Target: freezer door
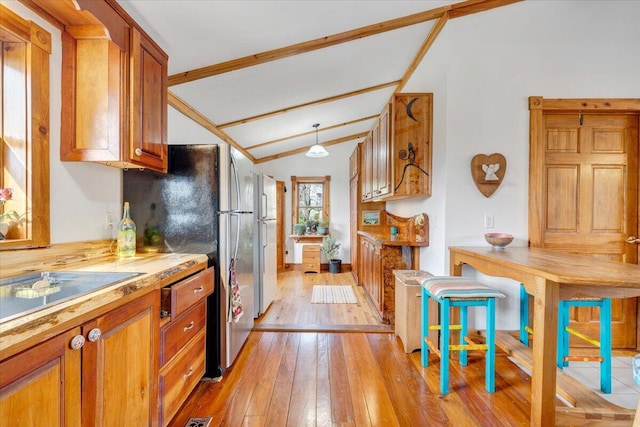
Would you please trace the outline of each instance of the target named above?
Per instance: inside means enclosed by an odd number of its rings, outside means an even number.
[[[265,313],[269,306],[277,298],[277,276],[276,253],[276,220],[268,220],[263,222],[262,228],[264,235],[262,251],[263,257],[262,288],[262,292],[260,304],[261,308],[261,313]]]

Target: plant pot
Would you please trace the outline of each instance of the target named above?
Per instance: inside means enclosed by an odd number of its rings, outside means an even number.
[[[339,259],[330,259],[329,262],[329,272],[335,274],[340,273],[341,271],[341,260]]]
[[[326,235],[328,232],[328,226],[322,226],[318,225],[316,231],[318,235]]]
[[[306,225],[304,224],[294,224],[293,227],[293,231],[295,235],[304,235],[306,231]]]

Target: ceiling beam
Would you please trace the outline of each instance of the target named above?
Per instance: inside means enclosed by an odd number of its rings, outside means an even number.
[[[294,111],[300,109],[307,108],[313,106],[336,101],[350,97],[357,96],[366,93],[376,91],[400,84],[399,80],[394,81],[342,94],[293,106],[288,107],[278,110],[246,118],[240,119],[235,121],[217,125],[218,128],[222,129],[243,124]]]
[[[430,48],[433,44],[443,28],[448,21],[448,13],[445,13],[438,19],[430,31],[417,53],[412,62],[406,70],[401,80],[394,93],[399,93],[402,91],[409,80]]]
[[[170,91],[168,91],[168,102],[171,106],[215,135],[219,138],[235,148],[242,153],[242,154],[253,162],[255,162],[255,158],[244,148],[229,136],[221,130],[216,125],[190,105]]]
[[[169,76],[168,81],[170,86],[176,85],[237,70],[280,59],[332,46],[385,32],[394,30],[435,19],[450,10],[452,6],[446,6],[378,23],[352,30],[307,41],[268,51],[247,56],[216,64],[179,73]]]
[[[309,146],[291,150],[278,153],[274,155],[268,156],[261,158],[255,159],[254,163],[261,163],[293,155],[306,152],[309,148]],[[322,146],[325,147],[354,140],[354,139],[363,138],[367,136],[369,132],[367,131],[339,138],[321,143]]]
[[[317,132],[314,130],[307,132],[291,135],[285,137],[272,140],[261,143],[255,145],[244,147],[248,150],[255,149],[266,146],[271,145],[292,139],[313,134]],[[371,116],[365,117],[350,121],[326,127],[317,131],[321,132],[333,129],[338,128],[357,123],[378,118],[380,114],[376,114]]]
[[[489,10],[522,1],[523,0],[469,0],[464,2],[453,4],[449,13],[449,18],[452,19]]]

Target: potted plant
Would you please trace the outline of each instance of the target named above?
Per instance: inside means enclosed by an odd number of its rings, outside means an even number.
[[[302,218],[299,223],[293,225],[293,229],[294,235],[304,235],[306,231],[307,227],[306,224]]]
[[[320,220],[316,229],[317,230],[317,234],[322,235],[326,235],[328,232],[329,228],[329,221],[324,218]]]
[[[337,258],[340,247],[340,243],[337,243],[336,239],[330,236],[326,236],[328,237],[324,237],[320,249],[321,252],[329,262],[329,273],[341,273],[341,260]]]

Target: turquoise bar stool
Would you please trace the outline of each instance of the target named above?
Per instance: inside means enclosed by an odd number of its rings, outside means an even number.
[[[440,357],[440,392],[444,395],[448,393],[449,375],[449,351],[460,351],[460,365],[467,366],[467,350],[486,350],[485,375],[485,389],[492,394],[495,390],[495,297],[502,298],[506,296],[501,292],[468,278],[453,276],[427,278],[422,283],[421,339],[421,366],[428,367],[429,349]],[[486,313],[486,336],[484,344],[477,344],[468,337],[468,307],[485,307]],[[429,325],[428,318],[428,303],[430,298],[434,300],[439,304],[440,312],[440,325]],[[454,325],[450,323],[450,307],[458,307],[460,311],[460,324]],[[439,348],[427,338],[430,330],[440,330],[440,344]],[[450,344],[450,330],[460,330],[460,340],[458,345]]]
[[[569,365],[569,361],[596,361],[600,363],[600,387],[602,392],[607,394],[611,393],[612,387],[611,372],[612,354],[611,331],[611,298],[575,298],[568,300],[560,300],[559,304],[558,321],[557,354],[556,365],[561,369]],[[570,327],[570,320],[569,316],[571,307],[599,307],[600,313],[600,340],[596,340]],[[533,329],[528,325],[529,303],[528,294],[521,283],[520,292],[520,341],[525,345],[529,346],[529,335],[533,333]],[[599,348],[599,356],[569,355],[570,335],[575,336],[592,345]]]

